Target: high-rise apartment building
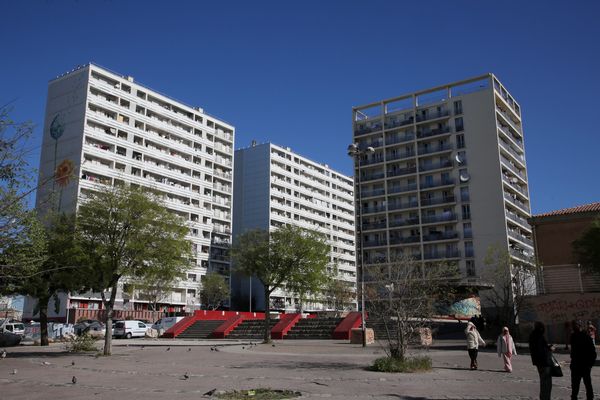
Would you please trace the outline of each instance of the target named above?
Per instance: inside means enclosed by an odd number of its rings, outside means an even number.
[[[228,247],[231,239],[231,207],[232,203],[234,127],[205,113],[201,109],[188,106],[134,81],[132,77],[120,75],[93,64],[89,64],[58,77],[49,83],[40,167],[37,208],[49,207],[47,200],[54,191],[57,195],[60,212],[75,212],[78,203],[87,191],[102,190],[103,186],[124,183],[150,188],[161,194],[168,209],[182,217],[189,226],[189,238],[194,253],[193,266],[171,294],[164,299],[164,307],[172,311],[181,311],[185,308],[199,305],[200,278],[209,271],[217,271],[229,277]],[[148,304],[139,293],[118,290],[117,308],[134,309],[146,309]],[[100,308],[100,299],[88,295],[71,294],[69,300],[60,302],[63,308]],[[74,179],[53,183],[53,174],[57,168],[63,171],[72,170]]]
[[[481,76],[353,108],[353,138],[360,151],[360,156],[355,160],[356,200],[360,205],[364,266],[389,262],[401,255],[410,255],[425,264],[440,261],[451,261],[458,265],[464,277],[472,281],[481,276],[485,266],[484,257],[491,246],[508,251],[514,264],[529,263],[533,254],[531,229],[526,219],[531,215],[520,106],[493,74]],[[371,146],[374,151],[364,151]]]
[[[289,149],[269,143],[256,145],[254,142],[250,147],[235,151],[234,186],[234,238],[251,229],[272,230],[287,224],[293,225],[319,232],[326,236],[331,246],[330,271],[337,267],[338,279],[345,281],[353,289],[356,285],[354,210],[353,203],[353,188],[352,179],[322,164],[312,161],[293,152]],[[264,299],[262,287],[258,280],[232,274],[232,300],[247,307],[250,297],[253,309],[264,309]],[[278,290],[271,297],[271,309],[288,310],[295,309],[297,300],[293,294]],[[327,303],[303,304],[305,310],[327,310]],[[353,301],[348,307],[356,307]]]

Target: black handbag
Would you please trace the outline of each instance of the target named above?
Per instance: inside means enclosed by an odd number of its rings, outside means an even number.
[[[554,377],[562,377],[563,373],[559,363],[553,355],[551,357],[551,376]]]

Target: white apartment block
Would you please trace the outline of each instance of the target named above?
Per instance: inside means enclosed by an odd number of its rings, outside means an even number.
[[[509,251],[515,265],[530,262],[533,252],[530,227],[526,220],[531,215],[520,106],[493,74],[481,76],[353,108],[353,138],[361,150],[372,146],[375,152],[360,157],[360,165],[355,161],[356,176],[360,176],[360,209],[362,216],[362,239],[365,268],[373,264],[387,263],[402,254],[412,256],[424,264],[441,261],[457,263],[466,280],[476,282],[485,267],[484,259],[490,245]],[[359,194],[357,178],[356,200]]]
[[[161,194],[168,209],[182,217],[189,227],[189,238],[194,253],[193,266],[171,294],[164,299],[164,307],[171,311],[179,311],[199,305],[200,278],[209,271],[216,271],[228,277],[230,264],[228,250],[231,240],[231,215],[233,176],[234,127],[205,113],[201,108],[191,107],[138,83],[131,77],[120,75],[93,64],[78,68],[49,82],[39,177],[40,184],[51,180],[56,166],[68,160],[73,164],[75,177],[63,189],[51,183],[42,185],[38,191],[37,206],[41,209],[48,206],[46,200],[53,190],[60,191],[59,202],[60,212],[75,212],[78,202],[87,191],[102,190],[103,186],[124,183],[150,188]],[[117,304],[119,308],[140,310],[149,307],[139,292],[131,296],[119,289]],[[98,308],[99,300],[96,296],[72,294],[66,301],[61,301],[64,314],[64,307]]]
[[[333,271],[337,266],[339,279],[345,281],[354,291],[356,286],[354,209],[353,202],[353,183],[352,179],[331,169],[326,165],[317,163],[295,153],[288,148],[281,147],[270,143],[258,144],[254,143],[249,147],[235,151],[234,190],[234,237],[252,229],[272,230],[284,225],[289,224],[316,231],[325,235],[331,246],[329,271]],[[237,298],[240,304],[248,305],[248,299],[252,297],[252,307],[259,310],[264,309],[264,298],[262,288],[258,280],[232,274],[232,302]],[[297,301],[292,294],[280,290],[273,293],[271,300],[271,308],[277,310],[294,310],[297,306]],[[304,310],[312,311],[327,309],[327,304],[316,302],[303,305]],[[351,306],[355,309],[355,301]]]

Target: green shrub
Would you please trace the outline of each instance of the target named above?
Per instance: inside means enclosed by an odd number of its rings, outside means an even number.
[[[421,372],[429,371],[432,367],[432,363],[430,357],[409,357],[402,359],[390,357],[377,358],[369,369],[378,372],[404,373]]]
[[[256,389],[225,392],[216,394],[217,398],[229,400],[248,399],[261,400],[270,400],[289,399],[301,396],[300,392],[288,390],[276,390],[265,388],[260,388]]]
[[[68,351],[73,352],[79,352],[98,351],[95,344],[96,339],[88,334],[84,334],[79,336],[74,337],[67,346]]]

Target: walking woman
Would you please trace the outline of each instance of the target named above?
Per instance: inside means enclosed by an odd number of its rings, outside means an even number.
[[[540,389],[539,400],[550,400],[551,396],[552,384],[551,366],[552,360],[551,355],[555,348],[547,343],[544,335],[545,331],[545,327],[543,323],[537,320],[534,324],[534,329],[529,338],[529,348],[532,362],[537,368],[540,379]]]
[[[504,365],[504,370],[507,372],[512,372],[512,356],[517,354],[514,342],[512,336],[510,335],[508,327],[503,327],[502,332],[499,336],[497,342],[497,346],[498,356],[502,357]]]
[[[485,342],[481,337],[475,326],[472,322],[468,322],[465,332],[467,344],[468,353],[471,361],[470,368],[472,370],[476,370],[478,366],[477,363],[478,349],[480,344],[485,348]]]

